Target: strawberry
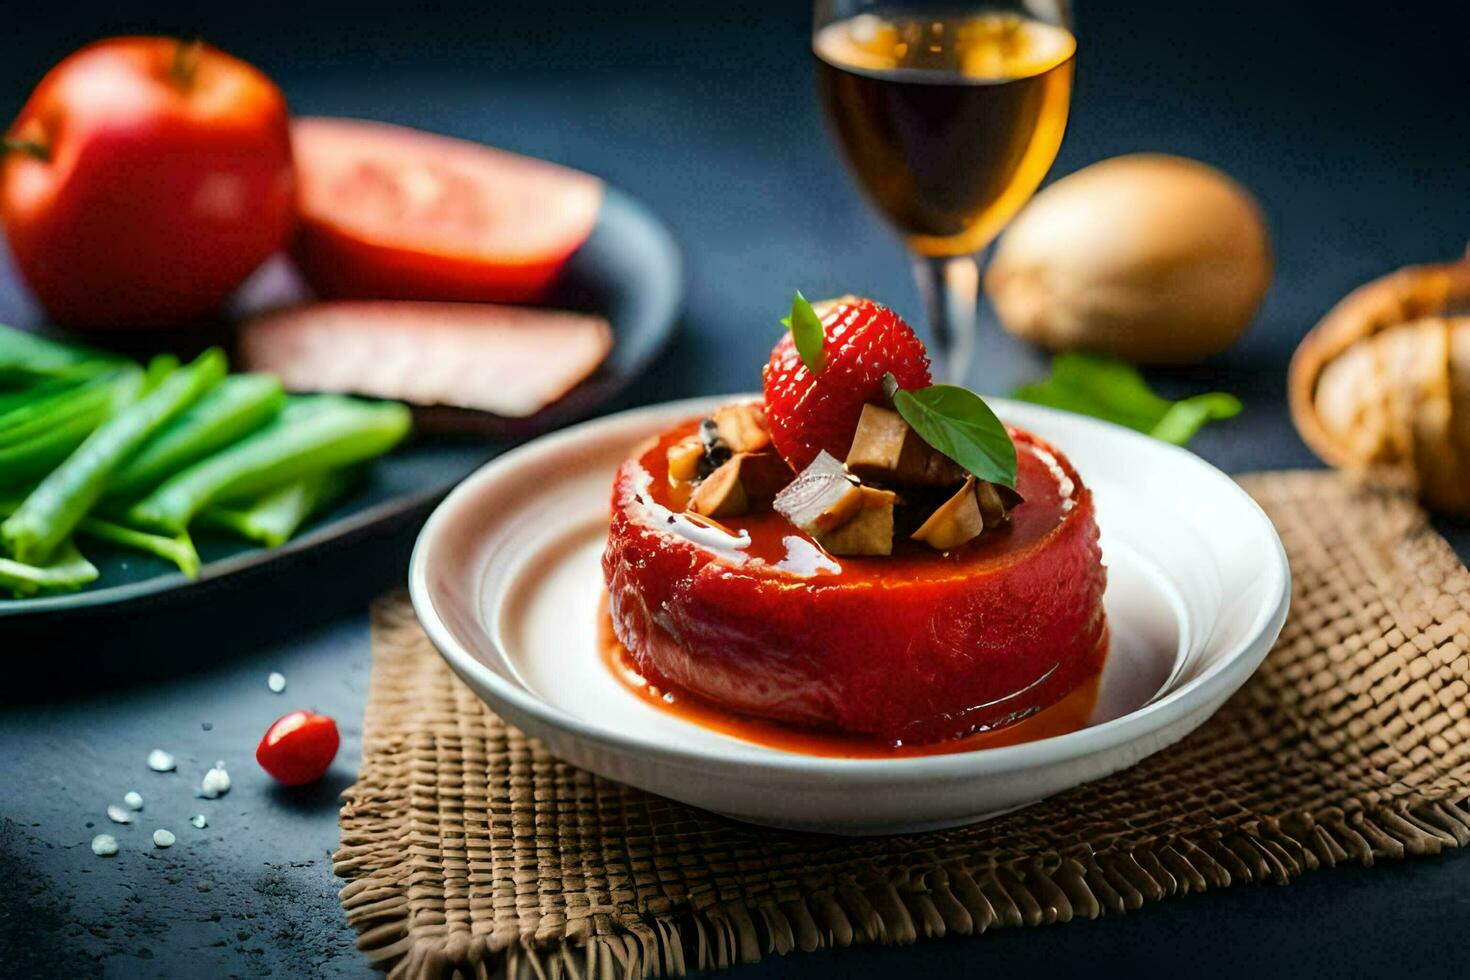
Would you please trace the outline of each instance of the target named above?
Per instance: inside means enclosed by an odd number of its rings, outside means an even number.
[[[839,302],[822,314],[825,366],[816,376],[803,362],[789,333],[777,343],[763,372],[767,420],[774,445],[786,462],[799,473],[823,450],[842,460],[847,456],[864,403],[884,403],[883,376],[893,372],[901,388],[915,391],[932,383],[926,349],[908,325],[891,310],[866,299]]]

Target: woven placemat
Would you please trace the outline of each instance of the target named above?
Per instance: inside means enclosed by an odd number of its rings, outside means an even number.
[[[1123,772],[983,825],[916,836],[852,839],[786,833],[745,826],[607,781],[553,759],[539,743],[506,726],[448,671],[423,635],[403,594],[388,595],[374,605],[374,659],[360,779],[345,795],[336,873],[350,880],[340,896],[363,953],[398,976],[491,975],[604,978],[675,974],[799,950],[872,941],[891,943],[1118,913],[1167,896],[1243,882],[1287,879],[1318,866],[1432,852],[1470,842],[1470,685],[1470,575],[1408,496],[1353,486],[1327,472],[1261,474],[1241,481],[1275,521],[1295,574],[1292,611],[1280,640],[1258,673],[1213,719],[1186,740]]]

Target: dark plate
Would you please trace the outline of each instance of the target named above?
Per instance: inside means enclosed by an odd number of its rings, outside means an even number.
[[[682,256],[666,227],[643,205],[609,187],[593,236],[573,257],[552,305],[596,311],[610,319],[615,339],[610,355],[597,372],[555,404],[532,418],[513,420],[480,417],[474,421],[475,435],[420,437],[374,464],[364,486],[282,548],[254,548],[231,538],[201,533],[196,539],[204,564],[198,579],[190,581],[162,560],[85,541],[82,548],[101,573],[97,582],[77,593],[0,602],[0,617],[13,622],[42,616],[48,623],[82,613],[88,618],[135,609],[146,601],[183,600],[212,591],[224,579],[252,570],[268,574],[294,558],[330,549],[325,546],[379,533],[387,534],[416,518],[460,480],[514,441],[588,415],[632,381],[662,349],[674,331],[683,293]],[[25,326],[39,320],[12,276],[0,280],[0,312],[5,322]],[[297,285],[268,275],[266,284],[249,287],[246,307],[278,303]],[[184,346],[197,346],[200,334],[194,333]],[[157,346],[158,334],[139,343]],[[311,574],[330,570],[313,566]]]

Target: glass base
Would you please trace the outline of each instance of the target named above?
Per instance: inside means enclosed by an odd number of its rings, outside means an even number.
[[[935,378],[945,383],[962,384],[974,358],[977,325],[976,321],[980,282],[980,263],[975,255],[944,257],[915,256],[913,262],[914,274],[925,308],[930,337],[928,346]]]

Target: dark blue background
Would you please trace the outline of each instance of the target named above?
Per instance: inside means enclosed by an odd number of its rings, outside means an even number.
[[[789,293],[867,292],[918,316],[901,249],[856,198],[826,140],[812,100],[805,3],[436,4],[394,8],[251,5],[36,5],[6,12],[0,47],[0,115],[10,116],[46,67],[84,41],[123,30],[197,34],[263,67],[281,83],[297,112],[372,116],[484,140],[589,169],[647,201],[665,216],[688,253],[690,299],[678,341],[619,405],[752,387]],[[8,687],[0,735],[0,975],[369,974],[338,909],[327,855],[336,843],[336,792],[353,777],[368,668],[365,598],[399,578],[411,527],[282,573],[316,582],[310,602],[265,582],[218,598],[208,627],[152,645],[96,646],[96,661],[144,678],[157,661],[190,664],[183,676],[68,694],[86,676],[72,663],[49,670],[46,644],[0,642],[0,658],[42,665]],[[1214,364],[1154,378],[1167,391],[1223,386],[1243,395],[1246,415],[1203,434],[1194,448],[1231,472],[1312,463],[1284,415],[1284,363],[1302,334],[1348,288],[1401,264],[1456,256],[1470,237],[1470,40],[1463,4],[1083,3],[1076,99],[1056,175],[1118,153],[1153,149],[1195,156],[1226,169],[1258,195],[1273,226],[1278,277],[1248,338]],[[1464,976],[1470,909],[1470,858],[1455,856],[1316,873],[1287,888],[1245,887],[1163,903],[1124,918],[894,949],[865,949],[773,960],[730,977],[911,972],[1122,975],[1182,969],[1192,975]],[[294,793],[272,787],[249,758],[265,723],[297,704],[329,711],[343,724],[344,749],[325,786]],[[973,381],[998,393],[1039,371],[1041,360],[990,328]],[[86,845],[106,823],[101,808],[132,787],[150,799],[141,824],[117,830],[125,853],[104,863]],[[217,757],[230,761],[237,786],[223,802],[196,807],[186,785]],[[199,808],[212,814],[207,832],[182,826],[174,849],[154,852],[144,841],[150,827]],[[179,755],[181,774],[155,777],[141,763],[154,744]],[[0,318],[30,315],[14,281],[0,277]],[[287,696],[269,695],[263,679],[271,668],[287,673]],[[1444,527],[1464,557],[1470,533]]]

